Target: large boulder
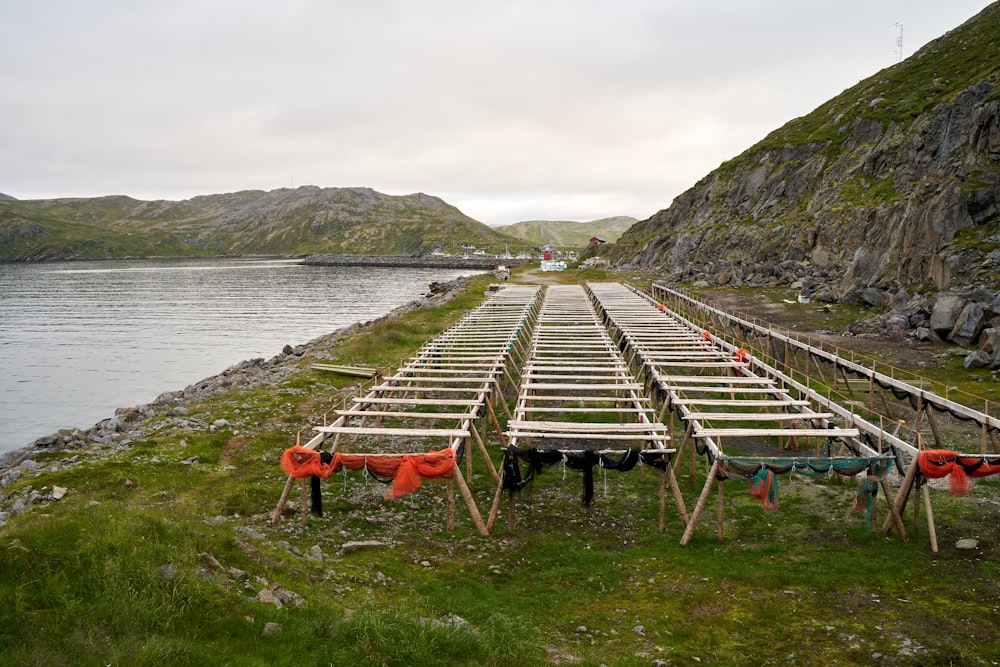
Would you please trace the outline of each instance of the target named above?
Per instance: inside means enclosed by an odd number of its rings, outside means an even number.
[[[985,313],[980,305],[973,301],[968,301],[960,313],[954,326],[946,338],[959,345],[969,345],[977,339],[985,324]]]
[[[929,328],[942,339],[947,339],[954,328],[965,306],[965,298],[955,294],[942,294],[937,297],[932,308],[929,324]]]

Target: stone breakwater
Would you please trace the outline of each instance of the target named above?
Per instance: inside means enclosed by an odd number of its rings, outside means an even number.
[[[327,354],[339,339],[378,322],[397,317],[419,308],[440,304],[453,296],[466,283],[465,279],[460,278],[446,283],[431,283],[429,293],[395,309],[383,317],[363,323],[358,322],[300,345],[286,345],[281,353],[269,359],[258,358],[244,361],[180,390],[164,392],[151,403],[117,409],[113,417],[102,420],[88,429],[65,429],[38,439],[26,447],[0,454],[0,490],[25,474],[38,474],[53,464],[40,465],[31,458],[41,453],[61,451],[111,455],[128,449],[131,442],[143,438],[153,419],[165,417],[177,427],[214,432],[221,429],[232,430],[242,428],[237,424],[231,424],[226,420],[214,420],[190,416],[191,408],[200,401],[235,390],[276,384],[303,370],[302,357]],[[71,466],[80,457],[71,455],[67,460]]]
[[[430,255],[418,256],[397,255],[375,256],[344,254],[314,254],[305,258],[302,263],[306,265],[323,266],[368,266],[402,268],[437,268],[454,269],[491,270],[498,265],[513,267],[521,266],[531,260],[510,258],[463,257]]]

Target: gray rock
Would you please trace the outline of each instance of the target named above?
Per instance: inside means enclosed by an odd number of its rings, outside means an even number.
[[[273,622],[269,622],[264,625],[262,632],[262,636],[272,636],[281,633],[283,629],[282,625],[278,623]]]
[[[303,607],[306,603],[304,598],[296,593],[278,586],[273,592],[275,599],[279,601],[282,605],[298,607]]]
[[[211,553],[203,552],[199,554],[199,563],[205,567],[213,571],[222,571],[222,566],[216,558]]]
[[[319,562],[323,562],[324,558],[324,554],[319,544],[312,546],[307,553],[306,558],[312,561]]]
[[[344,555],[358,551],[381,548],[388,546],[388,544],[380,541],[368,540],[370,541],[353,541],[344,543],[339,550],[339,555]]]
[[[10,514],[13,518],[21,515],[27,511],[28,507],[23,498],[18,498],[14,500],[10,508]]]
[[[890,295],[886,290],[873,287],[867,287],[857,291],[857,296],[860,301],[867,306],[880,308],[886,305],[890,299]]]
[[[446,623],[456,628],[466,630],[472,629],[469,622],[463,618],[453,613],[448,613],[441,619]]]
[[[263,533],[256,531],[248,527],[243,526],[239,526],[233,531],[237,534],[256,540],[260,541],[265,539],[266,537]]]
[[[894,313],[885,318],[885,327],[888,333],[895,333],[907,331],[909,328],[909,318],[902,314]]]
[[[954,328],[965,306],[965,299],[959,295],[951,294],[941,294],[935,301],[931,311],[929,326],[941,339],[947,339]]]
[[[977,303],[969,301],[965,304],[947,338],[958,345],[968,345],[975,341],[985,325],[985,315],[981,306]]]
[[[17,481],[23,474],[21,470],[17,469],[10,469],[0,476],[0,488],[4,488]]]
[[[973,369],[988,368],[992,360],[991,356],[980,350],[974,350],[965,357],[963,363],[965,369]]]
[[[978,548],[978,540],[969,538],[965,539],[961,539],[956,542],[956,548],[960,550],[974,550]]]
[[[293,545],[286,541],[282,540],[277,542],[276,545],[284,549],[290,553],[298,557],[303,557],[303,552],[299,548]]]

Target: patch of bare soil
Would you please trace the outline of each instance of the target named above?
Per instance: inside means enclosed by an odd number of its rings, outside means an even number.
[[[867,334],[861,335],[848,335],[845,331],[829,327],[827,313],[823,305],[818,304],[809,308],[774,300],[763,292],[727,291],[704,291],[699,295],[703,300],[724,311],[740,314],[747,319],[761,320],[779,330],[784,329],[816,339],[825,344],[852,351],[860,355],[876,359],[884,363],[916,372],[922,367],[934,365],[934,356],[948,350],[942,343],[924,342],[903,335],[881,336]]]

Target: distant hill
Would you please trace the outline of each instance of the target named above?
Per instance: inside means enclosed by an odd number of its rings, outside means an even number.
[[[910,58],[874,74],[800,118],[794,119],[699,181],[664,210],[633,226],[608,253],[615,266],[660,270],[669,279],[730,285],[802,284],[805,290],[872,304],[937,290],[985,288],[991,294],[1000,284],[1000,54],[1000,5],[997,1],[963,25],[924,46]]]
[[[181,201],[142,201],[123,196],[34,200],[0,199],[0,261],[28,261],[75,258],[108,258],[132,256],[208,256],[232,254],[294,254],[325,253],[380,254],[427,254],[438,248],[460,254],[462,244],[498,253],[515,240],[469,217],[437,197],[420,193],[402,196],[385,195],[368,188],[324,188],[305,186],[294,189],[256,190],[203,196]]]
[[[597,236],[603,238],[610,243],[615,241],[638,220],[628,216],[616,216],[587,222],[534,220],[520,222],[509,225],[494,227],[498,231],[538,245],[549,244],[566,247],[582,247],[588,245],[590,238]]]
[[[9,195],[2,193],[0,193],[0,200],[15,200],[15,198]]]

